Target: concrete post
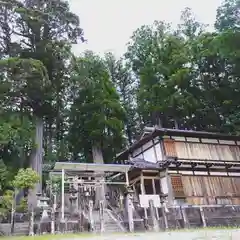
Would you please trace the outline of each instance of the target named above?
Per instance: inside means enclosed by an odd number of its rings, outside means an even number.
[[[159,226],[156,216],[156,209],[155,209],[153,200],[149,200],[150,211],[153,224],[153,228],[155,232],[159,232]]]
[[[200,210],[200,214],[203,226],[204,227],[206,227],[207,226],[205,217],[204,212],[202,207],[200,207],[199,210]]]
[[[55,234],[55,218],[56,204],[56,194],[54,194],[53,197],[53,205],[51,211],[51,234]]]
[[[64,213],[65,215],[65,208],[64,210],[65,204],[65,200],[64,202],[65,198],[64,193],[65,177],[65,171],[66,170],[62,169],[61,182],[61,219],[63,223],[64,221],[64,217],[65,219]]]
[[[169,227],[168,224],[168,221],[165,209],[164,202],[162,205],[162,213],[165,227],[166,231]]]
[[[90,227],[91,231],[94,231],[94,221],[92,213],[93,211],[93,201],[91,200],[89,200],[89,215]]]
[[[104,224],[104,202],[102,199],[99,204],[99,210],[100,224],[100,229],[101,233],[105,231]]]
[[[181,206],[180,207],[182,218],[183,218],[184,228],[189,228],[189,223],[188,218],[186,213],[186,209]]]
[[[33,205],[31,208],[31,213],[29,225],[29,236],[34,236],[34,214]]]
[[[131,192],[128,192],[126,198],[126,203],[128,204],[126,204],[128,216],[129,231],[132,232],[134,231],[134,227],[133,214],[133,209],[132,194]]]

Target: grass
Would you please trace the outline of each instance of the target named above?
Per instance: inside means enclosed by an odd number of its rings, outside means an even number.
[[[84,238],[86,239],[90,237],[98,236],[103,235],[104,237],[104,232],[103,234],[97,233],[79,233],[77,234],[59,234],[53,235],[49,234],[34,236],[13,236],[1,237],[2,240],[49,240],[74,239],[78,238],[79,239]],[[204,233],[205,237],[207,237],[207,234],[216,231],[232,230],[236,230],[240,228],[236,227],[232,226],[234,227],[213,227],[199,228],[179,229],[170,230],[166,231],[162,231],[163,232],[171,234],[171,233],[182,232],[199,232]],[[137,233],[112,233],[111,235],[140,235],[146,233],[144,232],[141,232]],[[110,234],[105,233],[107,234],[105,235],[110,235]],[[209,238],[205,238],[208,239],[210,239]],[[161,230],[160,233],[161,234]]]
[[[105,235],[104,233],[103,234],[99,233],[79,233],[73,234],[73,233],[71,234],[59,234],[51,235],[53,234],[48,234],[33,236],[8,236],[0,237],[1,240],[32,240],[30,239],[39,240],[55,240],[68,239],[73,238],[71,239],[78,238],[87,238],[96,236]],[[133,235],[138,233],[126,233],[120,232],[118,233],[111,233],[112,236],[113,235]],[[110,234],[105,233],[107,234],[106,235],[110,235]]]
[[[80,234],[58,234],[54,235],[48,234],[33,236],[9,236],[1,237],[1,239],[6,240],[26,240],[24,239],[31,240],[31,239],[38,240],[53,240],[60,239],[73,238],[77,237],[78,238],[84,237],[85,238],[89,237],[94,236],[94,234],[86,233],[82,233]]]

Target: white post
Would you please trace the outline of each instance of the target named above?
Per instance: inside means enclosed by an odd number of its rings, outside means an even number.
[[[202,207],[199,207],[201,219],[202,221],[203,227],[207,227],[205,216],[204,212]]]
[[[93,211],[93,201],[91,200],[89,200],[89,215],[88,215],[90,223],[92,233],[93,232],[95,231],[94,226]]]
[[[145,190],[144,181],[143,174],[141,171],[140,182],[141,194],[144,195],[145,195]],[[147,213],[147,210],[144,206],[144,214],[145,222],[148,218]]]
[[[126,185],[129,186],[129,181],[128,172],[126,170],[125,174],[126,180]]]
[[[156,218],[156,208],[155,208],[153,200],[149,200],[149,204],[150,208],[151,216],[153,223],[153,228],[155,232],[158,232],[159,230],[159,226],[158,222]]]
[[[63,168],[62,170],[62,177],[61,182],[62,180],[61,193],[61,200],[62,198],[61,205],[61,218],[63,222],[64,220],[64,210],[65,212],[64,207],[65,203],[64,202],[64,192],[65,178],[65,172]]]
[[[104,219],[105,221],[104,216],[104,202],[102,199],[99,204],[99,208],[100,206],[99,211],[100,225],[100,232],[103,233],[105,231],[104,226]]]
[[[129,227],[129,231],[132,232],[134,231],[134,227],[133,212],[133,205],[131,197],[129,193],[127,193],[127,198],[126,196],[127,200],[126,198],[127,204],[128,220]]]

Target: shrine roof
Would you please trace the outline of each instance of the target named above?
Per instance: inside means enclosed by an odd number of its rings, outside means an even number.
[[[114,164],[105,164],[89,163],[63,162],[56,162],[54,168],[55,171],[59,171],[63,169],[67,171],[75,171],[94,172],[128,172],[132,165]]]
[[[160,164],[158,163],[153,163],[140,158],[136,158],[133,160],[129,160],[128,162],[132,165],[133,165],[134,168],[141,169],[160,169],[162,168]]]

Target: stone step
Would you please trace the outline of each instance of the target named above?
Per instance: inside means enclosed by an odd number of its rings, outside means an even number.
[[[23,235],[27,235],[29,230],[29,223],[27,222],[23,222],[25,223],[15,223],[14,228],[14,235],[17,236]],[[11,224],[9,223],[4,223],[2,224],[1,225],[1,231],[7,236],[11,234]]]
[[[112,224],[108,223],[107,225],[105,222],[104,227],[105,232],[110,233],[119,232],[123,232],[118,226],[117,224],[113,224],[112,222]],[[95,224],[95,230],[96,232],[100,232],[100,224]]]

